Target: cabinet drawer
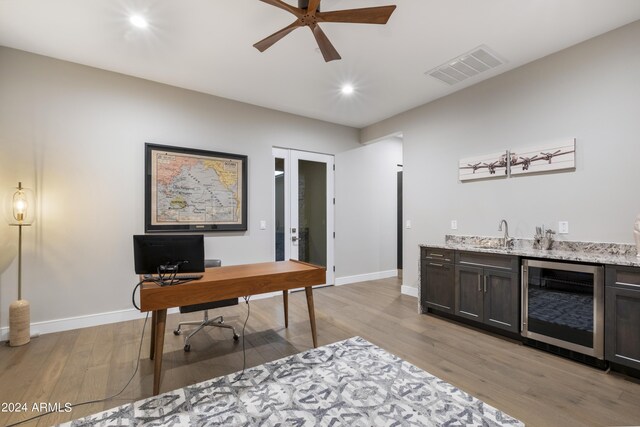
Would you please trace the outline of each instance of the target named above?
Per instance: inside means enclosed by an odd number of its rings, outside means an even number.
[[[449,249],[445,249],[426,247],[421,247],[421,259],[423,259],[450,263],[454,261],[454,251]]]
[[[614,286],[624,288],[640,290],[640,268],[615,266],[606,266],[606,286]]]
[[[508,255],[491,254],[485,253],[460,251],[456,253],[456,264],[463,265],[473,266],[493,268],[505,270],[517,270],[519,262],[517,257]]]

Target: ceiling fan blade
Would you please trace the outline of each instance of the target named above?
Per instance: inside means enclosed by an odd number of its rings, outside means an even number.
[[[310,27],[313,33],[322,54],[326,62],[328,62],[341,59],[341,57],[337,51],[331,43],[326,35],[318,25],[314,25],[316,26]]]
[[[389,6],[373,7],[367,8],[343,10],[324,12],[320,12],[316,14],[318,21],[323,22],[357,23],[378,24],[386,24],[391,15],[396,8],[395,4]]]
[[[293,14],[297,17],[299,17],[303,15],[303,11],[300,9],[290,5],[281,0],[259,0],[265,3],[269,4],[287,11]]]
[[[319,5],[321,0],[309,0],[307,11],[310,15],[315,15],[316,13],[316,11]]]
[[[276,32],[262,40],[252,45],[261,52],[263,52],[292,31],[297,28],[301,26],[300,22],[297,19],[295,22],[284,28]]]

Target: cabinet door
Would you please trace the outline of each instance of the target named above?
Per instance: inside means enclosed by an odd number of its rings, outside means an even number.
[[[640,370],[640,286],[636,288],[629,284],[629,287],[619,287],[607,286],[605,301],[606,305],[605,336],[605,358],[610,361]]]
[[[508,272],[485,269],[483,280],[484,306],[484,323],[495,327],[513,332],[519,332],[519,290],[518,275],[511,272]]]
[[[423,292],[423,302],[430,308],[450,313],[454,313],[454,284],[455,280],[454,273],[454,268],[452,264],[434,262],[430,261],[423,261],[424,281]]]
[[[482,321],[483,317],[483,292],[482,283],[483,269],[478,267],[462,266],[457,265],[455,269],[456,273],[455,288],[455,314],[466,318],[478,321]]]

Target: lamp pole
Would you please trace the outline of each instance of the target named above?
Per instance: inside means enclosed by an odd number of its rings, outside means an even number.
[[[12,208],[10,225],[18,227],[18,300],[14,301],[10,306],[9,315],[9,346],[18,346],[26,344],[30,341],[30,306],[29,301],[22,299],[22,227],[31,225],[34,215],[35,199],[31,190],[23,188],[19,181],[17,190],[13,195],[11,201]]]
[[[18,227],[19,233],[18,256],[18,300],[22,300],[21,288],[22,272],[22,229],[23,225],[19,223]]]

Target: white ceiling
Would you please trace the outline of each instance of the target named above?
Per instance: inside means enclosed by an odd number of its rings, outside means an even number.
[[[322,0],[322,11],[396,4],[397,8],[387,25],[324,24],[323,28],[343,59],[325,63],[308,28],[297,29],[262,54],[252,47],[254,43],[294,21],[293,16],[282,10],[255,0],[0,0],[0,45],[32,52],[313,118],[360,128],[376,122],[631,22],[640,19],[640,0]],[[482,44],[486,45],[508,62],[504,65],[451,87],[423,73]],[[131,12],[146,14],[151,26],[146,30],[134,29],[127,20]],[[344,82],[352,82],[357,92],[351,97],[341,96],[340,87]],[[296,6],[298,0],[285,0]]]

